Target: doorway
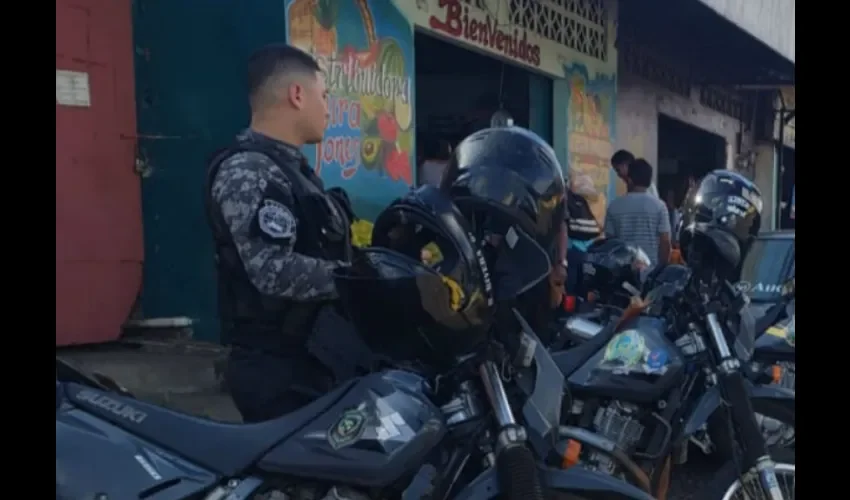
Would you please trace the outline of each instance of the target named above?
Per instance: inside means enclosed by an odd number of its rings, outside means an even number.
[[[420,182],[428,182],[428,168],[422,168],[423,164],[447,160],[447,151],[472,132],[489,127],[492,115],[501,107],[510,114],[515,125],[532,129],[551,144],[551,107],[552,83],[549,79],[493,57],[487,56],[417,31],[414,38],[415,55],[416,115],[416,140]]]
[[[796,216],[795,203],[796,199],[795,192],[795,150],[790,148],[784,147],[782,150],[778,190],[780,203],[777,205],[778,211],[778,229],[795,229],[795,222]]]
[[[683,201],[691,182],[698,180],[710,171],[726,168],[726,142],[724,138],[664,115],[658,115],[658,144],[657,186],[659,195],[670,209],[679,207]]]

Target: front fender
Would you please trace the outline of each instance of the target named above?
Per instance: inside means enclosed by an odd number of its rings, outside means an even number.
[[[654,500],[652,496],[640,489],[626,482],[601,473],[577,467],[564,470],[548,468],[538,465],[538,469],[544,489],[580,494],[582,492],[598,492],[607,494],[606,498],[614,498],[644,500]],[[481,474],[464,488],[453,500],[476,500],[496,498],[500,493],[496,468],[489,468]]]
[[[686,423],[684,430],[685,437],[690,437],[704,425],[721,404],[721,396],[719,387],[714,386],[703,394]],[[782,406],[793,412],[795,405],[795,391],[772,385],[754,385],[751,381],[745,380],[746,387],[751,399],[762,399]]]

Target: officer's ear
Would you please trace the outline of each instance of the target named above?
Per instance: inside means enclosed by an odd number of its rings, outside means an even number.
[[[287,98],[292,107],[299,110],[303,108],[304,104],[304,100],[305,88],[303,84],[297,80],[292,80],[287,87]]]

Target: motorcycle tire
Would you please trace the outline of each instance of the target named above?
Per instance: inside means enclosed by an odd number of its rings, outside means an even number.
[[[722,408],[709,418],[708,428],[709,434],[715,447],[712,457],[716,457],[718,462],[726,462],[732,457],[733,447],[736,441],[731,437],[725,408]],[[795,411],[769,400],[758,398],[751,400],[755,412],[769,418],[775,419],[781,422],[795,426]]]
[[[730,460],[717,472],[714,479],[702,488],[704,492],[701,496],[695,497],[699,500],[723,500],[724,495],[731,485],[740,478],[740,474],[734,462]],[[795,451],[787,448],[772,449],[770,453],[775,463],[780,464],[788,464],[795,465]],[[792,498],[786,498],[786,500],[795,500]]]

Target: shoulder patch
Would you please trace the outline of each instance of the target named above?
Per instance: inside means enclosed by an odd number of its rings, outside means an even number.
[[[268,236],[274,239],[286,239],[291,238],[295,235],[296,227],[296,221],[295,217],[289,208],[282,203],[271,199],[264,199],[258,209],[257,216],[260,230]]]

